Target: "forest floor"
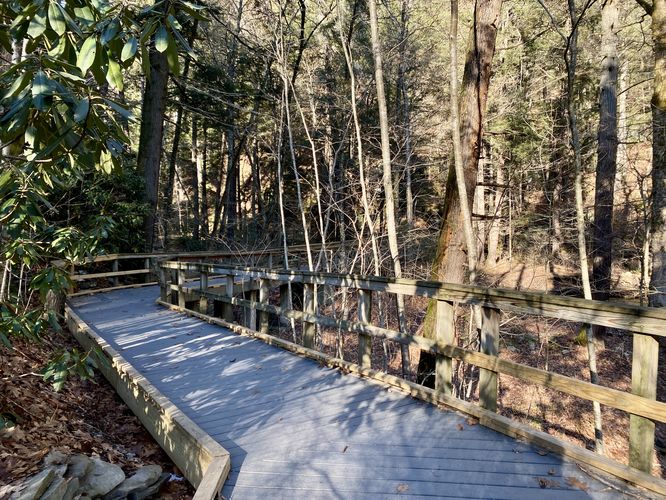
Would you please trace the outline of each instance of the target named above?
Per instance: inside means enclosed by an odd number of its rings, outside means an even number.
[[[75,341],[66,335],[51,332],[42,342],[27,342],[20,339],[14,340],[12,352],[0,346],[0,418],[16,424],[10,427],[0,428],[0,487],[41,471],[41,460],[52,450],[96,456],[107,462],[118,464],[128,475],[143,465],[156,464],[173,475],[159,493],[159,499],[180,500],[192,498],[194,491],[173,463],[122,401],[100,373],[96,373],[94,380],[83,381],[75,377],[70,379],[58,393],[39,374],[45,365],[65,347],[75,347]]]

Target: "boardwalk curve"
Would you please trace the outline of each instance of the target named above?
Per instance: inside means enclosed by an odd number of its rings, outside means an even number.
[[[252,339],[237,335],[229,330],[169,311],[155,304],[158,288],[153,286],[70,298],[70,306],[85,323],[116,350],[155,387],[231,454],[231,471],[222,491],[223,498],[314,498],[361,499],[405,497],[482,498],[612,498],[618,492],[582,472],[576,464],[470,422],[456,413],[444,411],[372,382],[339,372]]]

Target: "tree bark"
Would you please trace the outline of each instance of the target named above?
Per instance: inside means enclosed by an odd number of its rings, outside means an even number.
[[[652,263],[649,304],[654,307],[666,307],[666,0],[654,0],[652,11],[652,35],[654,46],[654,90],[651,104],[652,110],[653,131],[652,186],[652,218],[651,225],[652,239],[651,243]]]
[[[485,112],[496,40],[498,22],[503,0],[477,0],[475,4],[472,31],[467,52],[460,99],[461,149],[468,203],[472,203],[476,181],[482,134],[482,125]],[[463,219],[457,187],[455,170],[451,167],[447,176],[445,193],[442,208],[442,222],[438,238],[436,255],[432,264],[431,279],[462,284],[465,275],[466,259]],[[434,356],[422,352],[419,364],[419,376],[422,380],[434,371]],[[424,336],[434,339],[434,302],[430,302],[424,325]]]
[[[616,0],[608,0],[603,4],[601,21],[602,29],[602,58],[599,101],[598,153],[596,177],[593,234],[593,296],[599,300],[608,300],[610,294],[612,258],[613,228],[613,210],[614,188],[617,165],[617,85],[618,69],[617,48],[618,38],[617,34],[618,10]]]
[[[200,234],[201,221],[200,212],[200,184],[201,172],[199,160],[199,152],[198,129],[197,118],[193,114],[192,118],[191,129],[191,161],[193,169],[192,176],[193,206],[193,213],[194,219],[192,235],[194,240],[200,240]]]
[[[145,247],[147,251],[152,251],[154,244],[154,236],[162,145],[164,116],[166,104],[168,73],[168,67],[166,51],[162,53],[156,50],[153,42],[149,50],[150,73],[146,79],[141,117],[140,135],[137,162],[139,171],[142,172],[145,184],[144,200],[148,207],[148,211],[144,219],[144,231]]]

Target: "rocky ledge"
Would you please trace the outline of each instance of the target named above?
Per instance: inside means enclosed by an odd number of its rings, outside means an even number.
[[[91,499],[114,500],[141,500],[153,496],[170,477],[170,473],[163,473],[159,465],[149,465],[141,467],[131,477],[126,477],[123,471],[120,467],[97,458],[79,454],[69,455],[53,450],[44,458],[44,468],[38,473],[17,484],[10,486],[10,490],[0,491],[0,497],[4,498],[6,494],[11,493],[10,500],[86,500]]]

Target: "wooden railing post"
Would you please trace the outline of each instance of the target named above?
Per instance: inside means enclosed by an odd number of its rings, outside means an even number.
[[[148,271],[144,276],[144,282],[146,283],[150,282],[150,280],[151,258],[145,258],[144,261],[144,269],[148,270]]]
[[[116,259],[112,261],[112,272],[117,273],[119,270],[119,263],[117,259]],[[112,282],[114,286],[118,286],[119,285],[119,281],[118,276],[114,276],[113,278],[112,276]]]
[[[162,301],[167,302],[168,298],[168,289],[167,270],[160,266],[158,271],[159,275],[160,297]]]
[[[230,299],[232,299],[234,295],[234,275],[227,275],[226,279],[225,296]],[[233,310],[232,304],[225,302],[223,306],[223,318],[225,321],[232,322],[234,321]]]
[[[172,290],[169,286],[170,294],[170,303],[174,305],[178,304],[178,293],[176,290]],[[173,284],[178,282],[178,271],[175,269],[171,269],[170,272],[171,278],[170,283]]]
[[[632,393],[655,401],[657,390],[658,356],[658,340],[652,336],[640,334],[633,334],[632,384]],[[651,473],[653,462],[655,434],[655,423],[650,419],[630,414],[630,432],[629,465],[644,472]]]
[[[249,306],[245,308],[245,326],[253,330],[257,330],[257,310],[254,308]],[[254,289],[251,289],[247,295],[250,301],[257,302],[258,298],[258,291]],[[255,280],[251,280],[249,283],[252,288],[255,286]]]
[[[288,283],[281,284],[279,289],[280,297],[280,308],[284,311],[289,310],[291,302],[289,292],[290,294],[290,287]],[[289,324],[289,319],[284,316],[280,316],[280,324]]]
[[[499,328],[500,312],[496,309],[482,306],[481,311],[482,320],[481,331],[481,352],[488,355],[497,356],[499,349]],[[496,372],[486,369],[480,369],[479,384],[479,399],[481,407],[491,411],[497,411],[498,381]]]
[[[358,289],[358,322],[364,324],[371,324],[372,299],[372,290]],[[371,336],[363,334],[358,334],[358,364],[363,367],[371,368],[372,338]]]
[[[436,311],[436,325],[435,323],[436,341],[449,345],[454,345],[455,341],[455,331],[454,306],[450,301],[441,300],[437,300]],[[436,359],[435,376],[435,390],[438,395],[452,395],[453,381],[453,367],[452,358],[442,355],[437,355]]]
[[[208,297],[202,293],[199,299],[199,310],[201,314],[208,314]],[[202,271],[200,275],[200,292],[206,292],[208,287],[208,276],[209,278],[208,272]]]
[[[316,287],[314,284],[304,283],[303,312],[307,314],[316,314]],[[303,346],[314,350],[315,346],[316,324],[309,321],[303,320],[302,326],[303,338]]]
[[[179,268],[177,271],[177,283],[179,288],[178,293],[178,306],[182,308],[186,308],[185,292],[181,289],[185,284],[185,271]]]
[[[260,284],[259,295],[259,303],[262,305],[267,305],[269,301],[269,290],[270,280],[266,279],[260,279],[259,284]],[[258,313],[259,319],[259,331],[264,334],[268,334],[269,321],[269,317],[267,312],[261,311]]]

